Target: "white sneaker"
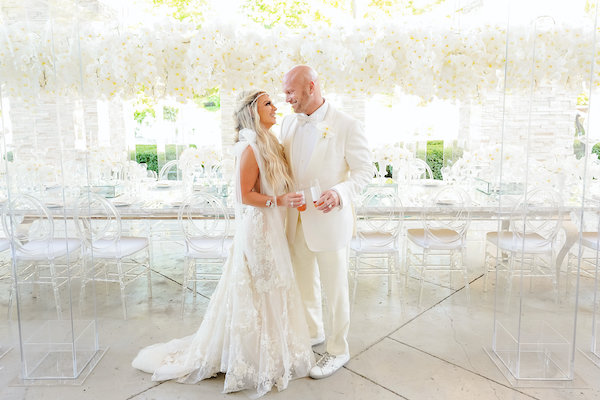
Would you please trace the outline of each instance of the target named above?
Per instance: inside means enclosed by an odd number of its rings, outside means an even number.
[[[311,378],[316,379],[320,379],[325,378],[330,376],[343,366],[348,362],[350,357],[346,354],[335,356],[330,354],[326,352],[318,361],[316,365],[312,367],[309,374]]]
[[[325,342],[325,336],[323,335],[324,336],[319,336],[315,338],[311,338],[310,340],[311,342],[311,346],[316,346],[321,344]]]

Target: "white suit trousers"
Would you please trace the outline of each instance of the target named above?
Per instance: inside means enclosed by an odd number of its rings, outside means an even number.
[[[299,220],[297,225],[295,239],[290,245],[290,249],[294,271],[304,305],[310,336],[314,338],[325,336],[322,308],[321,286],[325,297],[326,310],[329,331],[326,337],[327,343],[327,352],[333,355],[349,354],[349,348],[347,338],[350,321],[350,311],[349,302],[347,248],[334,251],[314,252],[309,249],[306,243],[301,221]]]

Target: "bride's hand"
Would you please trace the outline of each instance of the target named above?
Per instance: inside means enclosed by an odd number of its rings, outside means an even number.
[[[292,192],[279,196],[278,201],[279,206],[293,208],[298,207],[304,203],[304,199],[302,194],[293,192]]]

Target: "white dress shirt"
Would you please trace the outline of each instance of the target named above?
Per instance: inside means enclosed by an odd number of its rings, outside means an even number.
[[[319,136],[320,132],[318,131],[317,124],[323,121],[328,109],[328,103],[326,100],[322,105],[309,116],[302,114],[303,120],[308,119],[308,122],[298,126],[292,145],[292,155],[294,166],[293,164],[294,169],[299,175],[303,174],[310,160]]]

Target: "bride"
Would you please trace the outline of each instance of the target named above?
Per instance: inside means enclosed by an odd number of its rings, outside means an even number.
[[[236,228],[234,242],[220,280],[212,296],[202,323],[194,335],[143,348],[132,362],[133,367],[152,374],[152,380],[159,381],[174,379],[182,383],[195,383],[220,373],[225,373],[224,393],[248,389],[261,397],[275,386],[280,390],[285,389],[291,379],[306,376],[314,363],[314,359],[300,295],[294,279],[289,251],[284,232],[285,207],[299,207],[304,200],[301,194],[291,193],[293,182],[283,149],[270,129],[275,123],[275,107],[266,92],[255,90],[241,94],[235,114],[238,136],[235,147],[236,159]]]

